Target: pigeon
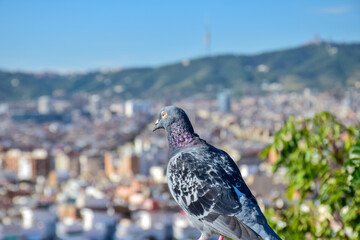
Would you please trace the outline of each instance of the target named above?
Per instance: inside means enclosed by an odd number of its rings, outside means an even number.
[[[175,200],[186,214],[188,218],[201,233],[199,240],[205,240],[214,234],[219,235],[219,240],[221,240],[225,237],[238,240],[260,239],[265,240],[282,240],[268,224],[266,219],[261,211],[255,198],[245,183],[239,170],[235,163],[227,153],[209,144],[195,133],[191,123],[185,111],[178,107],[174,106],[166,106],[160,110],[154,126],[153,131],[160,129],[165,129],[168,138],[170,158],[167,166],[166,177],[170,191]]]

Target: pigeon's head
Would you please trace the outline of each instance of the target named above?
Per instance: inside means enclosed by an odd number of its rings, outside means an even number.
[[[186,129],[192,133],[194,132],[194,131],[189,119],[184,110],[178,107],[174,106],[166,106],[161,109],[158,114],[157,119],[154,126],[153,131],[155,131],[158,129],[164,129],[168,131],[173,123],[178,123],[182,126],[181,127]]]

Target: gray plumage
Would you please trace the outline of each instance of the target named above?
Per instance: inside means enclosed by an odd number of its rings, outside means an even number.
[[[184,211],[190,220],[201,233],[200,239],[204,240],[214,234],[216,234],[234,239],[251,239],[276,240],[280,239],[276,234],[269,226],[257,203],[255,198],[245,183],[237,166],[227,153],[212,146],[204,141],[195,133],[191,124],[187,116],[183,110],[174,106],[168,106],[160,110],[157,121],[155,124],[154,131],[161,128],[165,129],[168,138],[170,151],[170,158],[167,170],[167,180],[171,193],[176,201]]]

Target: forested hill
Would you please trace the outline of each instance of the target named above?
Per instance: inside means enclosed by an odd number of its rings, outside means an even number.
[[[51,95],[54,90],[63,89],[70,95],[80,92],[105,93],[123,98],[149,98],[184,97],[207,93],[215,93],[224,88],[229,88],[237,92],[244,92],[251,90],[265,89],[274,85],[286,91],[295,91],[310,88],[321,91],[333,89],[343,89],[353,86],[355,81],[360,81],[360,44],[336,44],[323,43],[316,45],[312,45],[254,55],[220,55],[187,60],[177,63],[154,68],[136,68],[103,72],[97,71],[84,74],[73,74],[63,75],[46,73],[42,74],[35,74],[0,70],[0,102],[33,98],[43,95]]]

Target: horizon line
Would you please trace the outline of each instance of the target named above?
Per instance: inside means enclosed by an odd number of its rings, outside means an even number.
[[[314,39],[298,45],[269,50],[261,50],[256,52],[250,53],[225,53],[227,52],[219,53],[215,53],[206,55],[202,55],[170,61],[164,63],[152,65],[144,66],[146,65],[141,66],[141,65],[109,67],[101,67],[82,69],[58,68],[53,68],[35,69],[31,70],[22,68],[4,68],[0,66],[0,72],[16,73],[33,74],[45,74],[68,75],[78,75],[97,72],[106,73],[113,72],[117,72],[125,70],[136,69],[151,69],[158,68],[181,63],[185,61],[190,61],[207,58],[231,55],[242,56],[255,56],[274,52],[283,51],[304,47],[317,45],[324,44],[328,43],[338,45],[343,45],[360,44],[360,41],[350,41],[346,42],[342,41],[338,41],[326,40],[319,38],[317,43]]]

